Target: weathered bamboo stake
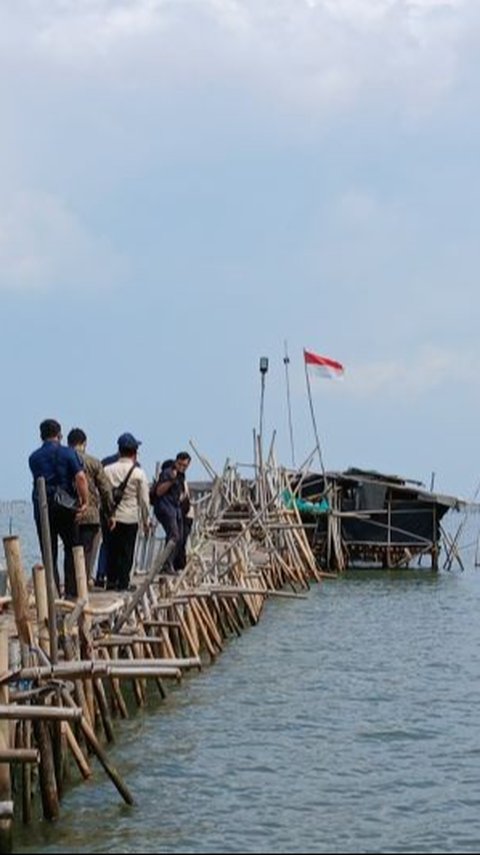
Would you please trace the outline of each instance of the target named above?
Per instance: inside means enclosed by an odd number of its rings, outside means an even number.
[[[154,679],[162,699],[165,699],[167,695],[164,685],[160,676],[156,675]],[[144,646],[146,656],[149,658],[154,659],[154,654],[152,648],[150,644]]]
[[[84,717],[82,715],[81,722],[81,726],[84,734],[91,748],[101,763],[103,767],[126,803],[130,805],[134,805],[134,800],[132,795],[116,769],[110,762],[106,753],[101,746],[92,729]],[[62,696],[66,705],[75,708],[75,703],[66,689],[62,689]]]
[[[30,619],[28,604],[28,596],[20,551],[19,537],[13,536],[3,538],[7,568],[12,596],[12,600],[15,616],[15,620],[20,641],[23,646],[28,650],[33,644],[33,634]],[[22,653],[22,659],[26,658]]]
[[[198,602],[193,599],[190,602],[190,607],[194,616],[197,628],[203,638],[206,647],[212,659],[216,659],[218,652],[213,645],[204,623],[203,617],[198,608]]]
[[[304,569],[305,558],[301,557],[298,546],[294,541],[292,532],[286,532],[285,534],[288,547],[290,561],[290,565],[292,573],[302,587],[308,589],[309,585],[306,577],[306,573]]]
[[[204,618],[206,625],[210,630],[211,636],[218,647],[220,653],[223,649],[223,641],[210,611],[209,602],[203,599],[197,599],[197,606]]]
[[[198,637],[197,641],[191,632],[187,621],[184,615],[183,611],[185,607],[175,604],[174,607],[176,615],[184,636],[187,642],[193,657],[199,658],[199,654]],[[200,659],[199,661],[199,667],[201,667]]]
[[[238,582],[239,587],[247,588],[244,581],[247,570],[244,557],[239,544],[233,552],[234,562],[232,566],[232,571]],[[258,603],[255,596],[245,595],[242,594],[243,599],[248,609],[251,613],[254,623],[257,623],[259,618],[259,610]]]
[[[0,853],[12,852],[12,829],[13,803],[11,814],[0,818]],[[0,768],[0,805],[5,805],[11,803],[11,775],[9,766],[2,764]],[[0,671],[8,670],[8,630],[6,622],[2,621],[0,625]],[[6,752],[10,751],[10,729],[8,721],[0,716],[0,752]],[[8,706],[9,700],[9,687],[3,684],[0,688],[0,704]]]
[[[124,599],[118,599],[107,605],[97,607],[87,606],[89,607],[84,606],[82,610],[82,614],[90,618],[107,618],[115,614],[119,614],[124,607]],[[55,601],[56,609],[60,612],[71,612],[77,609],[77,604],[67,600],[59,599]]]
[[[180,669],[167,668],[158,666],[154,664],[150,666],[146,665],[136,665],[134,659],[131,659],[132,665],[119,668],[112,668],[112,674],[120,679],[133,679],[139,681],[148,678],[153,679],[157,677],[169,679],[181,680],[182,672]]]
[[[119,680],[115,677],[111,677],[112,697],[115,701],[116,707],[120,715],[124,719],[128,719],[129,717],[128,709],[122,693]],[[111,660],[110,649],[103,648],[103,654],[107,661]],[[116,658],[118,654],[118,647],[112,647],[112,655]]]
[[[119,632],[122,627],[128,620],[130,616],[135,610],[138,604],[154,580],[168,560],[172,552],[175,547],[175,543],[171,540],[156,558],[153,566],[143,582],[126,605],[123,611],[118,617],[114,624],[114,632]]]
[[[57,665],[51,665],[26,667],[16,671],[9,671],[5,674],[0,676],[0,684],[6,682],[13,680],[30,680],[65,679],[70,678],[89,679],[93,676],[108,676],[108,664],[97,660],[93,661],[88,661],[68,661],[62,662]]]
[[[100,715],[100,718],[107,742],[111,743],[115,741],[113,723],[110,714],[103,684],[100,678],[93,678],[93,686],[95,697],[97,702]]]
[[[166,671],[171,670],[186,670],[200,667],[201,663],[199,657],[182,658],[172,657],[165,657],[163,658],[139,658],[135,659],[135,665],[139,667],[155,667],[164,668]],[[112,659],[108,663],[108,673],[113,673],[113,671],[121,671],[122,667],[131,667],[131,660],[123,659]]]
[[[145,698],[143,690],[142,685],[139,679],[133,679],[132,682],[134,693],[138,706],[141,707],[145,705]],[[130,662],[134,661],[134,653],[132,648],[127,648],[127,656]]]
[[[303,555],[308,568],[309,568],[310,572],[317,581],[321,581],[321,576],[317,568],[315,559],[311,550],[310,546],[306,540],[305,532],[301,532],[298,530],[293,530],[289,533],[293,540],[297,542],[300,550]]]
[[[87,701],[85,689],[83,681],[77,676],[75,680],[75,696],[78,704],[82,709],[84,714],[88,719],[90,724],[93,724],[90,718],[90,708]],[[75,655],[73,642],[71,637],[65,635],[64,640],[64,651],[67,662],[73,663]],[[72,668],[79,667],[81,663],[75,663],[71,665]]]
[[[182,658],[183,654],[183,650],[181,645],[181,641],[178,623],[178,621],[174,621],[171,614],[174,614],[173,603],[167,611],[167,619],[170,624],[170,635],[172,640],[172,644],[178,658]]]
[[[180,625],[178,621],[170,620],[144,620],[143,624],[147,629],[154,628],[159,628],[163,627],[168,628],[178,628]]]
[[[77,592],[77,599],[85,601],[85,608],[83,612],[81,629],[82,633],[82,638],[81,647],[83,656],[91,660],[93,657],[91,653],[90,635],[91,627],[91,617],[85,613],[89,603],[89,595],[88,582],[84,550],[82,546],[77,546],[73,548],[73,554]],[[95,728],[96,716],[95,691],[93,681],[89,679],[85,684],[84,693],[89,713],[88,717],[93,729]],[[101,716],[100,709],[98,714]]]
[[[69,724],[65,721],[64,725],[66,738],[68,746],[73,756],[79,770],[84,779],[89,779],[92,775],[92,770],[86,759],[74,734]]]
[[[226,620],[225,615],[222,609],[221,602],[216,595],[212,594],[211,602],[217,619],[217,626],[219,629],[223,640],[225,640],[229,637],[230,633],[230,629]]]
[[[227,598],[220,594],[220,602],[224,611],[225,617],[226,620],[231,632],[235,634],[239,637],[242,635],[242,631],[241,627],[231,609],[230,604]]]
[[[60,718],[49,714],[52,708],[42,710],[38,707],[12,707],[3,713],[5,718],[20,717],[34,719],[38,712],[42,713],[38,718],[43,719],[42,724],[36,727],[35,736],[42,752],[41,787],[45,789],[44,808],[45,818],[52,818],[58,814],[58,800],[63,783],[65,755],[61,729],[54,724]],[[22,562],[18,537],[4,538],[4,546],[16,624],[21,646],[23,665],[29,664],[31,657],[30,650],[33,646],[33,632],[30,620],[27,588]],[[49,752],[53,747],[53,767],[56,779],[56,787],[48,779],[51,773],[51,768]],[[53,722],[53,738],[51,740],[44,723],[47,719]],[[52,640],[49,645],[52,651]]]
[[[29,824],[32,820],[32,769],[31,765],[27,764],[22,767],[22,819],[25,824]],[[32,726],[31,722],[25,721],[18,724],[21,736],[21,743],[24,749],[28,750],[31,749],[32,739]],[[38,751],[39,760],[40,762],[40,754]]]
[[[49,730],[46,721],[39,716],[37,719],[33,719],[33,731],[40,753],[39,778],[44,818],[48,820],[54,820],[58,818],[59,814],[59,797],[55,772],[54,759],[51,738]],[[42,712],[41,708],[37,708],[38,712]]]
[[[164,645],[165,651],[167,655],[167,658],[174,659],[176,658],[174,650],[169,635],[168,628],[162,626],[161,630],[161,634],[164,641]]]
[[[56,615],[55,596],[57,592],[53,559],[51,540],[48,505],[45,479],[41,477],[36,481],[42,538],[42,552],[46,575],[46,579],[48,603],[48,626],[50,641],[50,659],[55,665],[58,660],[58,644],[56,620]]]
[[[235,620],[238,622],[241,632],[246,629],[248,622],[251,626],[252,621],[248,610],[243,599],[239,596],[235,597],[229,598],[228,603],[230,609],[233,610]],[[243,608],[243,612],[239,604],[240,603]]]
[[[247,595],[242,596],[242,600],[246,607],[248,613],[249,613],[252,625],[258,623],[258,613],[253,600]],[[232,567],[232,571],[239,587],[241,587],[242,575],[242,564],[241,559],[239,559],[238,553],[234,553],[235,557],[234,563]]]
[[[75,706],[71,710],[64,707],[0,704],[0,720],[21,721],[27,720],[34,721],[78,721],[82,715],[82,711],[79,707]]]
[[[148,647],[158,642],[156,638],[151,636],[138,634],[132,635],[110,635],[99,638],[93,639],[93,647],[97,649],[114,648],[125,648],[138,643]],[[144,622],[143,626],[153,623],[155,626],[157,622]],[[158,622],[158,625],[162,625],[162,622]]]
[[[184,607],[184,615],[185,621],[189,631],[191,637],[194,643],[194,647],[197,652],[197,655],[200,655],[200,641],[194,614],[191,606],[188,602]]]
[[[0,764],[9,764],[14,762],[21,764],[38,764],[40,761],[40,753],[38,749],[16,748],[9,748],[7,749],[0,749]]]
[[[38,564],[33,567],[32,571],[34,586],[38,628],[38,636],[39,646],[48,657],[50,657],[50,636],[48,622],[49,618],[48,611],[48,599],[45,567]]]

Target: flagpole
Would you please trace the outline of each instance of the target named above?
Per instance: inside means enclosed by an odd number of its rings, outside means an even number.
[[[322,452],[320,442],[312,396],[311,390],[310,379],[308,372],[308,368],[305,356],[306,356],[306,352],[304,348],[304,362],[306,381],[311,415],[314,432],[322,473],[325,477],[325,470]]]
[[[291,403],[290,386],[289,369],[290,359],[288,353],[288,344],[286,339],[284,343],[285,351],[284,359],[286,382],[287,405],[289,429],[292,463],[293,469],[296,469],[295,451]]]

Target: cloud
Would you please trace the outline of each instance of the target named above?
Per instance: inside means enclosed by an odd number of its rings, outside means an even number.
[[[366,399],[378,399],[379,395],[385,395],[413,403],[423,396],[440,389],[447,390],[452,384],[477,387],[478,383],[478,355],[471,351],[456,352],[445,348],[430,346],[426,346],[413,354],[406,355],[404,359],[378,360],[349,367],[345,380],[345,391],[356,397]]]
[[[133,77],[136,85],[168,87],[178,79],[194,84],[212,78],[246,82],[257,94],[262,92],[282,102],[316,110],[349,105],[365,97],[399,98],[406,109],[429,107],[453,87],[459,76],[459,66],[477,14],[473,0],[82,0],[49,0],[18,0],[0,12],[0,29],[11,37],[3,45],[3,50],[24,60],[26,52],[34,62],[65,68],[122,85]]]
[[[0,290],[48,290],[60,287],[88,289],[108,286],[122,280],[126,266],[125,260],[104,241],[92,233],[63,201],[51,194],[30,191],[15,193],[8,198],[0,199]]]

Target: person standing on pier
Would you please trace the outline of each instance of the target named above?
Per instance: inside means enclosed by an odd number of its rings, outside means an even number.
[[[169,562],[169,574],[174,574],[185,566],[184,556],[186,539],[184,533],[184,515],[182,509],[182,502],[185,492],[185,474],[191,461],[190,455],[186,452],[180,452],[174,461],[165,461],[154,489],[153,501],[155,516],[164,529],[167,543],[174,541],[176,545]]]
[[[61,426],[56,420],[46,419],[40,425],[41,446],[29,456],[29,465],[33,478],[33,495],[34,516],[43,558],[45,562],[40,522],[40,513],[37,489],[37,479],[41,477],[45,479],[50,527],[55,583],[60,596],[60,581],[58,569],[58,537],[62,540],[64,551],[64,568],[65,596],[76,597],[76,583],[72,547],[78,543],[78,523],[88,508],[88,484],[82,461],[76,451],[61,444]]]
[[[139,523],[142,523],[145,534],[149,532],[149,493],[147,476],[137,461],[137,453],[141,442],[130,433],[124,433],[118,438],[119,455],[118,460],[105,467],[105,473],[112,487],[113,499],[115,509],[109,521],[108,530],[105,541],[106,561],[107,589],[114,590],[128,590]]]
[[[109,518],[114,511],[111,486],[100,460],[86,453],[87,437],[84,431],[79,428],[73,428],[69,433],[67,438],[68,446],[77,452],[84,466],[88,482],[89,496],[88,508],[79,521],[79,544],[84,547],[87,576],[90,584],[92,580],[93,570],[100,540],[100,513]]]

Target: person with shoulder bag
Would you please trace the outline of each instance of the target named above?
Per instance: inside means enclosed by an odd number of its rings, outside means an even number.
[[[34,516],[44,563],[45,561],[40,520],[40,512],[37,485],[38,478],[44,477],[46,488],[55,582],[59,596],[61,591],[58,567],[58,537],[62,540],[64,551],[64,568],[65,596],[75,598],[77,593],[72,547],[78,544],[78,524],[86,512],[88,505],[88,485],[82,461],[74,450],[61,445],[61,427],[57,420],[47,419],[40,424],[41,447],[30,455],[29,465],[33,478],[33,496]]]
[[[128,590],[133,562],[139,523],[147,535],[149,529],[149,490],[147,477],[137,460],[137,452],[141,442],[130,433],[123,433],[118,440],[119,454],[118,459],[105,467],[105,473],[112,489],[113,511],[109,519],[105,539],[107,589],[124,591]]]

